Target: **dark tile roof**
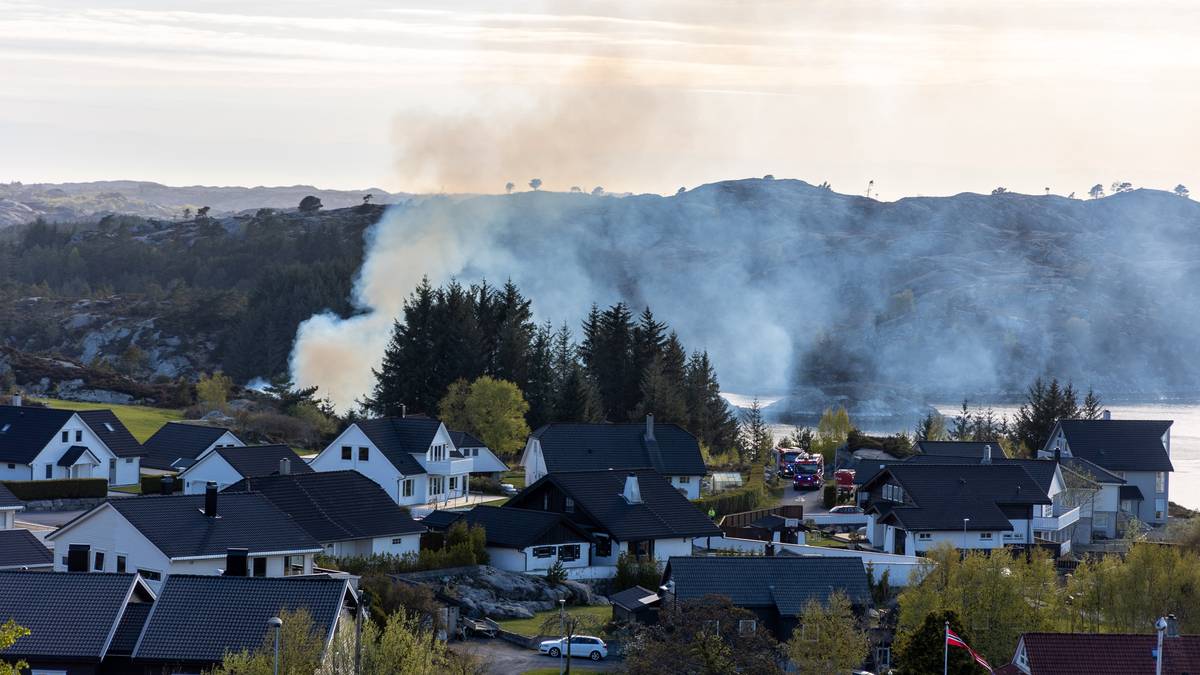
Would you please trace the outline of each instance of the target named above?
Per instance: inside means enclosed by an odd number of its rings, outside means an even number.
[[[1110,471],[1173,471],[1171,460],[1161,440],[1174,422],[1151,420],[1062,420],[1057,424],[1064,434],[1071,454],[1092,462]],[[1050,439],[1045,450],[1052,451]]]
[[[1025,633],[1022,638],[1032,675],[1154,675],[1156,668],[1155,652],[1157,645],[1157,636],[1152,634]],[[1163,675],[1183,675],[1200,673],[1200,635],[1185,635],[1178,637],[1164,639],[1163,661]]]
[[[825,603],[836,590],[845,593],[854,604],[865,606],[870,605],[870,594],[863,562],[859,557],[742,556],[718,556],[714,557],[670,557],[663,577],[675,582],[675,594],[679,600],[695,599],[714,594],[728,597],[735,605],[748,608],[776,607],[782,616],[798,616],[811,598]]]
[[[856,485],[864,485],[869,482],[884,469],[895,464],[903,463],[906,460],[864,460],[859,464],[854,477],[854,481]]]
[[[53,556],[50,550],[35,536],[30,531],[23,529],[0,530],[0,569],[19,569],[23,567],[43,567],[53,564]]]
[[[470,510],[454,512],[436,511],[429,516],[438,515],[431,522],[427,516],[422,522],[428,526],[440,529],[463,519],[471,526],[478,525],[484,527],[489,545],[507,548],[523,548],[536,545],[569,543],[590,541],[591,537],[579,527],[560,514],[550,512],[519,508],[509,508],[480,505]],[[442,527],[436,523],[448,523]]]
[[[1058,466],[1053,460],[1045,459],[1009,459],[995,454],[991,464],[999,466],[1010,465],[1021,466],[1037,484],[1044,493],[1048,494]],[[980,459],[976,457],[945,455],[941,456],[931,455],[917,455],[905,461],[911,464],[950,464],[977,465],[981,463]]]
[[[1011,530],[1011,523],[1000,507],[1004,505],[1022,505],[1050,504],[1051,500],[1021,465],[1010,463],[977,464],[935,463],[914,463],[910,461],[889,466],[863,487],[869,491],[873,485],[891,478],[904,489],[906,500],[904,505],[875,500],[867,506],[873,510],[885,504],[891,512],[882,519],[892,519],[910,531],[933,530],[959,530],[963,528],[963,519],[968,517],[967,530]]]
[[[1098,483],[1117,484],[1124,484],[1125,480],[1088,460],[1076,457],[1063,457],[1060,462],[1066,470],[1070,470],[1082,475]]]
[[[544,483],[550,483],[575,500],[576,507],[600,528],[620,541],[701,536],[720,536],[720,529],[703,513],[657,472],[651,469],[640,469],[633,471],[591,471],[551,473],[543,477],[508,502],[501,508],[522,507],[538,508],[536,504],[524,504],[524,500]],[[638,479],[642,502],[630,504],[622,495],[628,473],[633,473]]]
[[[24,502],[16,497],[7,487],[0,483],[0,509],[4,509],[12,507],[24,507]]]
[[[241,480],[225,489],[220,498],[247,491],[264,497],[322,544],[348,540],[399,535],[422,532],[426,528],[411,518],[407,509],[396,504],[377,483],[355,470],[267,476]]]
[[[72,411],[30,406],[0,406],[0,461],[27,464],[32,461],[45,446],[55,439],[56,435],[69,420],[74,413]]]
[[[644,588],[640,586],[633,587],[609,596],[609,600],[611,604],[632,612],[640,611],[660,600],[658,593]]]
[[[438,420],[425,417],[409,417],[399,418],[380,418],[355,422],[359,428],[396,468],[399,472],[407,476],[425,473],[425,468],[411,455],[427,453],[441,424]]]
[[[334,630],[349,589],[345,579],[304,577],[265,578],[185,575],[172,574],[165,581],[134,654],[136,660],[144,661],[200,664],[220,662],[225,653],[259,649],[268,635],[268,620],[284,610],[293,611],[304,609],[309,613],[316,631],[327,640]]]
[[[435,510],[422,518],[420,522],[428,528],[439,530],[446,529],[463,517],[464,511],[440,510]]]
[[[618,469],[652,468],[665,475],[704,475],[706,470],[696,438],[676,424],[654,424],[654,442],[645,438],[646,424],[561,424],[545,425],[532,434],[539,440],[548,473],[561,472]]]
[[[277,445],[262,445],[225,448],[218,448],[213,451],[220,455],[242,477],[259,477],[278,474],[281,459],[290,459],[290,473],[295,474],[304,474],[313,473],[313,469],[288,446],[275,444]]]
[[[88,447],[80,445],[75,445],[68,448],[60,457],[57,461],[58,466],[68,467],[73,465],[85,452],[90,452]]]
[[[115,632],[108,651],[108,654],[128,656],[132,654],[145,626],[148,617],[153,607],[153,602],[131,602],[127,606]]]
[[[969,457],[977,459],[981,459],[984,453],[985,446],[991,446],[993,459],[1003,457],[1003,452],[998,442],[952,441],[917,441],[916,444],[921,454],[950,457]]]
[[[224,555],[230,547],[246,547],[251,554],[288,551],[308,551],[321,548],[321,544],[261,494],[221,493],[218,497],[217,519],[203,515],[205,495],[143,496],[110,500],[107,504],[119,512],[158,548],[170,558]],[[69,527],[70,522],[57,532]]]
[[[144,455],[144,451],[141,445],[111,410],[89,410],[76,412],[88,426],[105,444],[115,454],[119,457],[128,457]]]
[[[486,444],[473,435],[468,432],[458,431],[450,431],[449,433],[453,443],[456,448],[486,448]]]
[[[1119,488],[1119,498],[1122,500],[1135,500],[1144,501],[1144,497],[1139,487],[1135,485],[1121,485]]]
[[[227,428],[180,422],[167,422],[142,445],[145,453],[141,463],[142,467],[164,470],[175,470],[179,468],[172,463],[179,459],[193,460],[225,433],[231,431]]]
[[[135,574],[44,572],[9,572],[0,572],[0,617],[13,620],[30,631],[30,635],[20,638],[8,649],[0,650],[0,660],[26,659],[79,661],[98,661],[105,655],[110,636],[114,631],[136,584],[140,584]]]

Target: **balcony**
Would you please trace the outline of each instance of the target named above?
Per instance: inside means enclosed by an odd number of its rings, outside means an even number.
[[[450,458],[440,461],[421,461],[428,474],[437,475],[457,475],[469,473],[471,471],[473,463],[471,459],[464,459]]]
[[[1054,511],[1057,515],[1045,517],[1034,517],[1032,521],[1032,528],[1036,531],[1058,532],[1079,521],[1081,507],[1075,507],[1067,509],[1055,505]]]

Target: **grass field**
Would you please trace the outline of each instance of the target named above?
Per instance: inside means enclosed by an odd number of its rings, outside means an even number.
[[[503,474],[501,481],[503,483],[509,483],[519,490],[525,488],[525,481],[524,468],[516,470],[511,470]]]
[[[122,422],[139,442],[144,442],[166,422],[183,419],[181,412],[177,410],[142,406],[80,402],[48,398],[36,400],[52,408],[78,410],[87,410],[110,409]]]
[[[567,607],[566,612],[572,615],[585,617],[582,632],[588,634],[596,634],[612,617],[612,606],[583,606]],[[497,622],[502,628],[510,632],[528,636],[534,636],[541,633],[541,627],[547,618],[558,618],[558,610],[552,610],[536,613],[532,619],[510,619]]]

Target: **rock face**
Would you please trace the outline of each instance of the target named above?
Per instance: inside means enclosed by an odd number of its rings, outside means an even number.
[[[587,585],[569,580],[560,585],[551,585],[542,577],[504,571],[487,565],[454,570],[440,570],[410,575],[402,575],[406,580],[430,586],[441,596],[458,604],[464,614],[469,617],[498,619],[531,618],[535,613],[555,609],[562,598],[569,604],[607,604],[607,600],[593,593]]]

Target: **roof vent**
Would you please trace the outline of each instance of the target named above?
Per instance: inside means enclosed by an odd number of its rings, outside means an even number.
[[[654,424],[654,416],[651,412],[646,415],[646,420],[645,441],[655,441]]]
[[[279,475],[289,475],[291,472],[291,468],[290,470],[291,463],[289,459],[285,457],[280,459],[278,471]]]
[[[11,405],[18,407],[22,406],[23,402],[22,399],[22,395],[18,393],[14,393],[11,397]]]
[[[1102,419],[1105,421],[1110,421],[1111,419],[1111,411],[1107,409],[1105,409],[1102,413]]]
[[[627,502],[631,504],[635,504],[642,503],[642,498],[640,492],[640,486],[637,476],[632,472],[627,475],[622,495]]]
[[[990,465],[992,462],[992,446],[989,444],[984,447],[982,460],[982,464],[986,465]]]

